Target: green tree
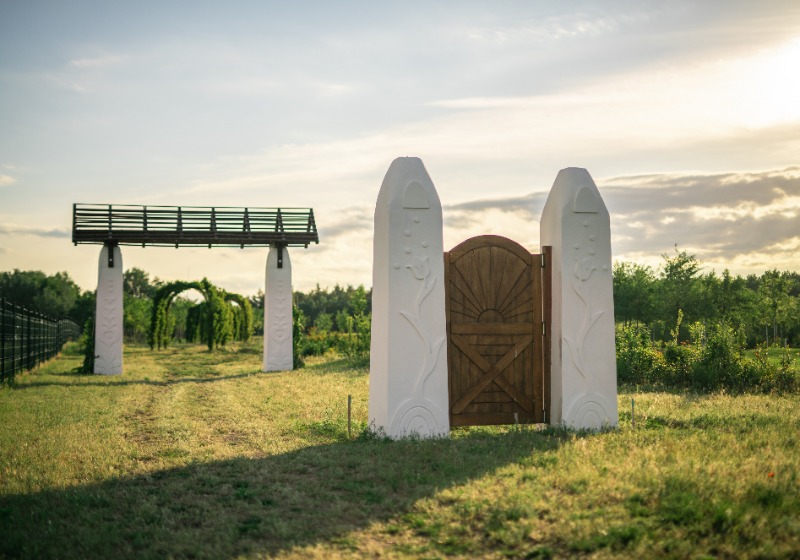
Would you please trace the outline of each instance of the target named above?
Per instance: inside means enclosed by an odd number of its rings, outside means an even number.
[[[659,316],[668,323],[671,329],[675,326],[679,311],[683,312],[685,324],[690,324],[700,319],[707,304],[704,300],[698,280],[702,264],[695,255],[690,254],[685,251],[679,251],[676,245],[674,257],[666,253],[662,255],[664,262],[661,268],[656,290],[658,297]]]
[[[616,320],[627,326],[634,322],[648,324],[655,318],[655,302],[654,291],[656,279],[651,267],[627,262],[619,262],[614,264],[613,273],[613,287],[615,314]]]
[[[765,308],[768,312],[768,316],[772,329],[772,340],[777,341],[779,337],[779,326],[785,327],[796,306],[795,299],[789,294],[794,287],[794,281],[792,277],[775,269],[763,273],[758,291]]]

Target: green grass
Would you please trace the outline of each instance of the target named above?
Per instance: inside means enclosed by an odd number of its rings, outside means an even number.
[[[67,353],[34,372],[18,376],[16,387],[0,389],[0,558],[237,558],[278,557],[561,558],[796,558],[800,554],[799,397],[702,395],[656,393],[620,394],[620,429],[595,434],[529,426],[460,429],[450,439],[387,441],[366,433],[368,374],[333,359],[310,361],[308,368],[296,372],[260,373],[260,348],[208,352],[203,347],[181,346],[154,353],[142,347],[126,347],[125,376],[105,377],[71,373],[81,358]],[[353,395],[354,435],[347,438],[347,394]],[[630,398],[636,398],[636,429],[631,429]]]

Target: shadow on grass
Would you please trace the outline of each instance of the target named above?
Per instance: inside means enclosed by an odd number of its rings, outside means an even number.
[[[213,370],[208,363],[207,355],[201,354],[182,356],[180,360],[170,364],[176,354],[167,350],[162,355],[169,370],[165,375],[166,379],[156,380],[147,378],[131,379],[121,376],[107,376],[79,371],[79,369],[51,372],[46,375],[53,377],[71,379],[67,382],[33,380],[11,385],[16,390],[56,386],[94,387],[147,385],[152,386],[167,386],[184,383],[210,383],[254,376],[271,376],[284,374],[341,375],[354,378],[368,375],[368,367],[355,368],[345,359],[329,360],[315,364],[311,364],[293,372],[263,372],[258,369],[236,374],[220,374]],[[235,354],[220,353],[216,358],[214,365],[236,362]]]
[[[154,558],[177,557],[229,558],[245,554],[273,554],[297,546],[327,543],[346,548],[353,545],[347,533],[408,514],[417,500],[434,495],[437,491],[476,479],[510,463],[521,462],[531,469],[546,468],[547,462],[542,460],[571,436],[561,431],[494,433],[476,430],[448,440],[407,440],[394,442],[367,436],[354,441],[309,447],[280,455],[256,459],[241,458],[211,463],[199,463],[128,479],[116,479],[89,485],[0,498],[0,556],[31,558]]]
[[[75,387],[96,387],[148,385],[153,386],[169,386],[184,383],[210,383],[259,375],[270,376],[276,373],[255,371],[229,375],[219,375],[211,373],[207,376],[201,377],[177,377],[166,380],[156,380],[144,379],[126,380],[116,376],[110,376],[72,371],[52,373],[48,374],[55,377],[74,377],[80,381],[65,383],[46,381],[35,381],[24,383],[17,383],[11,386],[15,390],[20,390],[52,386]]]

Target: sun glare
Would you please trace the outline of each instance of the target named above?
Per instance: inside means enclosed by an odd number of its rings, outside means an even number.
[[[741,117],[748,126],[762,126],[775,125],[800,120],[800,71],[800,37],[777,49],[750,59],[744,64],[737,84],[748,103],[742,107],[743,112]]]

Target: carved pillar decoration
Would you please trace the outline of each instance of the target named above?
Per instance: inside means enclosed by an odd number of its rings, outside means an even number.
[[[94,373],[106,375],[122,375],[123,365],[123,266],[121,252],[118,246],[103,246],[100,253],[98,269],[98,282],[96,294],[95,335],[95,350]]]
[[[386,174],[379,192],[374,218],[372,319],[369,402],[369,420],[375,429],[382,429],[393,439],[415,434],[424,438],[449,435],[442,209],[435,188],[421,160],[413,157],[395,159]]]
[[[293,370],[293,347],[292,336],[293,320],[291,263],[287,248],[271,246],[267,258],[264,303],[264,342],[263,371],[288,371]],[[283,258],[279,269],[279,257]]]
[[[553,247],[552,281],[551,422],[579,428],[597,429],[618,424],[612,270],[609,214],[591,175],[583,168],[568,168],[560,171],[550,192],[543,211],[540,227],[540,243]]]

